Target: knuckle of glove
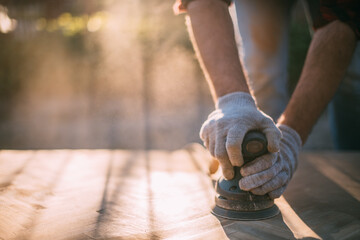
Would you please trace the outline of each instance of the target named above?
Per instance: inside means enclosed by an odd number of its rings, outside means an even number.
[[[242,167],[240,171],[242,176],[248,176],[254,174],[259,173],[266,170],[267,169],[271,168],[275,163],[277,159],[278,155],[278,153],[273,153],[269,154],[266,154],[257,158],[249,163],[248,163]]]
[[[268,142],[268,151],[274,153],[274,152],[278,152],[280,149],[281,134],[278,134],[275,129],[275,131],[271,129],[268,131],[264,131],[266,135]]]
[[[234,176],[234,172],[232,168],[222,168],[223,176],[226,178],[224,179],[231,180]]]
[[[241,141],[240,137],[234,136],[232,132],[229,131],[228,136],[227,134],[226,144],[226,148],[229,150],[233,148],[235,148],[241,146]]]
[[[228,160],[228,157],[225,147],[222,146],[220,147],[215,148],[215,150],[214,157],[219,160]]]
[[[226,131],[226,127],[228,124],[226,120],[220,118],[220,119],[211,118],[211,119],[206,120],[203,124],[200,130],[200,137],[202,140],[206,139],[207,136],[213,134],[211,133],[216,133],[216,134],[220,133],[220,134]]]
[[[283,185],[284,176],[280,175],[279,171],[281,171],[281,167],[279,163],[278,162],[270,168],[266,170],[259,173],[248,176],[241,179],[239,184],[241,189],[246,190],[248,191],[252,189],[254,194],[262,195]]]
[[[231,138],[227,137],[226,142],[226,146],[225,144],[226,149],[229,154],[234,153],[238,154],[236,153],[240,152],[241,148],[241,140],[236,138]]]
[[[247,131],[240,127],[234,126],[233,127],[229,129],[227,136],[226,143],[226,148],[229,150],[234,149],[232,148],[238,149],[240,148],[241,150],[241,144],[244,136]]]
[[[241,190],[248,191],[249,191],[255,187],[253,187],[254,185],[254,181],[251,179],[246,178],[242,178],[239,182],[239,186]]]
[[[202,126],[200,130],[199,135],[202,141],[205,141],[203,142],[207,141],[207,140],[209,133],[209,127],[207,123],[205,122]]]
[[[276,178],[275,178],[270,181],[259,187],[252,190],[250,191],[254,194],[259,195],[264,195],[273,191],[277,189],[282,186],[281,180]]]
[[[268,192],[263,188],[265,187],[261,186],[252,190],[251,191],[253,194],[258,195],[264,195]]]
[[[215,157],[215,153],[214,149],[213,144],[210,143],[208,147],[207,148],[209,152],[212,157]]]
[[[285,171],[281,171],[277,176],[278,182],[280,186],[286,185],[290,180],[290,175],[287,171],[283,170]]]
[[[279,130],[271,119],[269,119],[270,123],[264,126],[266,127],[262,130],[265,134],[268,141],[268,148],[269,152],[278,152],[280,149],[280,144],[282,136],[281,132]]]
[[[286,188],[286,186],[284,186],[280,188],[270,192],[268,194],[271,199],[275,199],[280,197],[282,195]]]
[[[216,121],[215,124],[214,124],[217,131],[221,131],[225,129],[227,127],[228,123],[229,122],[223,119],[220,119]]]
[[[252,189],[256,188],[260,186],[265,182],[261,175],[260,174],[257,174],[242,178],[239,182],[239,185],[242,190],[248,191]]]
[[[230,161],[233,166],[237,166],[239,167],[243,165],[243,160],[240,148],[235,146],[231,147],[227,147],[227,154]]]

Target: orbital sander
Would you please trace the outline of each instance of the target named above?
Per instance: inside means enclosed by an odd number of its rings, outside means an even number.
[[[270,218],[276,216],[279,212],[278,207],[274,204],[274,200],[269,197],[268,194],[264,195],[255,195],[250,192],[241,190],[239,186],[239,181],[242,177],[240,171],[241,167],[234,167],[234,171],[235,175],[233,179],[227,181],[224,177],[220,177],[217,181],[215,187],[216,192],[215,201],[216,204],[212,211],[215,216],[233,220],[258,220]],[[245,136],[242,145],[242,153],[245,164],[250,162],[256,158],[267,153],[267,140],[265,136],[262,132],[255,130],[248,132]]]

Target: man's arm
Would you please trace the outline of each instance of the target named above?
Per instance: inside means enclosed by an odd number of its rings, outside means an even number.
[[[211,90],[213,98],[216,101],[220,97],[230,93],[239,91],[249,93],[249,91],[241,65],[235,40],[233,25],[229,12],[227,4],[219,0],[197,0],[189,3],[187,9],[188,14],[191,20],[191,28],[189,32],[203,70],[205,74]]]
[[[229,13],[228,6],[224,1],[218,0],[195,0],[188,3],[187,10],[191,22],[190,35],[202,67],[210,87],[216,108],[209,116],[203,125],[200,131],[200,136],[211,155],[218,159],[222,167],[224,177],[230,179],[234,177],[233,166],[242,166],[244,162],[242,156],[241,144],[246,133],[250,130],[257,129],[264,132],[268,141],[268,148],[269,152],[278,152],[281,135],[280,131],[275,125],[272,119],[257,109],[255,102],[249,92],[238,54],[232,21]]]
[[[280,153],[271,155],[274,157],[261,157],[246,165],[241,170],[241,174],[245,177],[240,180],[240,187],[244,190],[250,191],[255,194],[262,195],[268,193],[271,198],[277,198],[282,194],[291,178],[296,168],[297,162],[297,156],[301,146],[301,142],[305,142],[313,126],[324,109],[335,93],[343,77],[348,66],[355,48],[356,42],[356,36],[353,30],[347,25],[339,21],[335,21],[316,31],[312,40],[301,76],[298,84],[285,111],[278,121],[278,125],[283,134],[283,138],[280,145]]]
[[[299,134],[304,144],[313,126],[337,90],[349,64],[356,45],[356,37],[354,32],[348,25],[338,21],[334,21],[316,31],[310,46],[303,70],[297,86],[282,116],[279,118],[278,123],[287,125],[296,130]]]

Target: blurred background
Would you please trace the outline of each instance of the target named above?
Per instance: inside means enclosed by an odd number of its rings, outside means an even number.
[[[172,9],[173,1],[151,0],[146,1],[132,0],[125,1],[115,0],[34,0],[0,1],[0,148],[17,149],[72,148],[147,149],[178,149],[190,142],[200,142],[198,132],[202,123],[213,108],[213,104],[205,81],[194,54],[185,26],[184,15],[174,16]],[[293,90],[301,70],[310,40],[309,30],[301,3],[296,5],[293,13],[290,34],[289,92]],[[315,128],[306,148],[325,149],[332,148],[326,117],[324,115]]]

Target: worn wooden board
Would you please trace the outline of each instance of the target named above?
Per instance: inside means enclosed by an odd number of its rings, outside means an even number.
[[[34,239],[38,240],[77,239],[296,239],[360,239],[360,153],[335,153],[331,152],[313,153],[303,153],[300,158],[299,168],[283,197],[276,201],[281,211],[281,215],[271,219],[261,221],[241,222],[219,219],[209,213],[214,203],[213,181],[207,173],[208,155],[198,146],[194,145],[175,152],[159,151],[85,150],[0,151],[0,239]]]

